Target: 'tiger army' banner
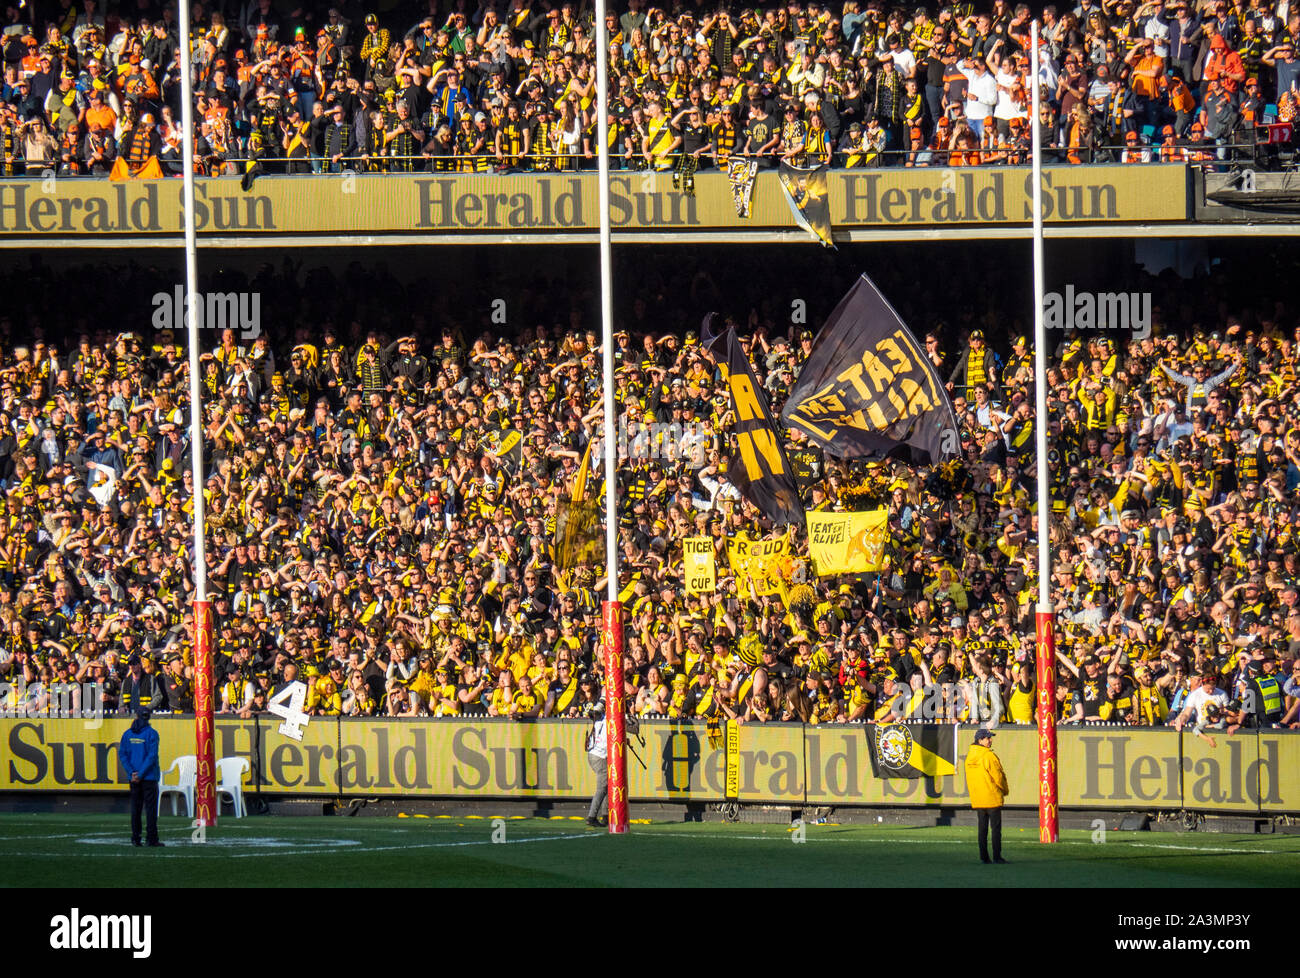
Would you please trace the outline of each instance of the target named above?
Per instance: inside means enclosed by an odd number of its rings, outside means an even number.
[[[312,719],[300,744],[277,735],[278,717],[242,721],[218,718],[215,730],[216,757],[245,756],[252,764],[244,782],[245,796],[589,798],[596,785],[583,745],[590,724],[574,721]],[[646,720],[628,744],[629,793],[633,801],[723,801],[729,796],[750,803],[900,806],[960,806],[969,804],[963,762],[973,740],[974,726],[957,727],[955,774],[909,778],[875,777],[863,725],[744,724],[714,746],[703,723]],[[1059,730],[1060,805],[1063,809],[1192,810],[1244,813],[1300,813],[1300,735],[1287,732],[1242,732],[1219,739],[1217,748],[1169,729],[1074,728]],[[80,720],[0,718],[0,792],[126,792],[127,781],[118,764],[117,748],[128,719],[110,718],[93,730]],[[1031,726],[1003,726],[994,744],[1011,784],[1007,805],[1030,808],[1037,804],[1037,737]],[[194,718],[158,716],[152,721],[160,736],[163,771],[177,756],[194,752]]]
[[[713,593],[716,589],[716,569],[713,537],[702,536],[700,537],[688,537],[683,539],[685,587],[687,594],[704,594]]]
[[[239,177],[195,179],[195,217],[200,235],[506,233],[592,232],[598,229],[597,178],[593,173],[496,175],[462,174],[262,176],[250,193],[242,192]],[[831,170],[827,175],[829,221],[837,228],[1028,224],[1032,217],[1030,168],[974,167]],[[0,180],[0,236],[179,236],[183,231],[181,181],[173,179],[115,182],[89,178],[57,181],[49,193],[35,180]],[[611,221],[616,232],[707,229],[788,230],[791,216],[776,172],[758,173],[748,216],[739,216],[727,172],[698,173],[694,198],[672,189],[671,174],[614,173],[610,178]],[[1047,223],[1189,221],[1188,169],[1182,165],[1045,167],[1043,203]]]
[[[882,570],[883,553],[887,535],[888,511],[882,508],[877,510],[845,513],[810,511],[805,513],[809,543],[809,553],[818,576],[854,573],[872,573]]]

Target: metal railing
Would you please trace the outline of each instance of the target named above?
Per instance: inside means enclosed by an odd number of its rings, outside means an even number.
[[[244,175],[252,164],[259,164],[263,175],[307,175],[347,172],[382,174],[439,173],[470,175],[474,174],[596,172],[596,154],[552,154],[531,152],[516,154],[446,155],[419,154],[410,156],[353,154],[336,162],[326,156],[213,156],[206,159],[205,175]],[[1125,153],[1138,152],[1147,156],[1140,163],[1175,162],[1210,166],[1260,160],[1262,154],[1276,153],[1276,169],[1294,169],[1297,163],[1294,145],[1263,142],[1252,132],[1252,138],[1234,141],[1207,140],[1179,145],[1169,160],[1158,142],[1133,145],[1120,143],[1078,148],[1044,145],[1044,161],[1047,165],[1082,166],[1128,162]],[[828,156],[832,170],[887,168],[1029,166],[1028,151],[1021,147],[954,150],[930,148],[836,151]],[[682,153],[648,160],[641,154],[618,153],[610,156],[611,170],[617,173],[673,172],[681,167]],[[9,178],[38,177],[52,172],[59,176],[101,178],[105,175],[75,172],[64,162],[29,165],[21,158],[0,161],[0,175],[12,168]],[[782,156],[733,153],[727,159],[747,159],[760,161],[760,172],[776,170]],[[713,156],[701,157],[695,173],[723,171]],[[180,161],[161,158],[164,176],[181,176]],[[791,161],[803,166],[817,165],[811,158]],[[77,168],[84,167],[86,161],[77,160]]]

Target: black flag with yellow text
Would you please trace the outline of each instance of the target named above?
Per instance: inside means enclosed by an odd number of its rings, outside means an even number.
[[[915,464],[937,464],[958,454],[960,443],[956,418],[940,377],[923,348],[870,279],[863,275],[832,313],[814,341],[811,352],[785,404],[781,417],[786,426],[800,430],[830,455],[842,458],[883,458],[907,447]]]
[[[709,349],[720,369],[731,395],[731,406],[735,416],[733,427],[736,447],[728,466],[727,477],[737,490],[776,525],[802,524],[804,516],[794,476],[766,400],[733,328],[728,328],[724,333],[716,337]],[[713,317],[707,317],[704,324],[710,327]]]

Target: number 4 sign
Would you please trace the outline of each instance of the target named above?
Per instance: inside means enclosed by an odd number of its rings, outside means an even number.
[[[268,711],[274,715],[281,717],[283,721],[277,731],[284,736],[299,742],[303,740],[304,728],[310,723],[310,716],[302,712],[307,690],[306,685],[298,680],[287,686],[268,701]]]

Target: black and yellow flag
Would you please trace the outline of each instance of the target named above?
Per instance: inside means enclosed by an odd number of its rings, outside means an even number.
[[[814,341],[813,348],[783,409],[782,420],[787,426],[801,430],[828,453],[839,458],[880,458],[896,453],[906,445],[915,464],[936,464],[958,454],[960,443],[956,418],[939,375],[921,346],[874,284],[864,274],[832,313]]]
[[[727,163],[728,178],[737,217],[745,220],[750,217],[753,190],[758,168],[758,161],[733,156]]]
[[[719,365],[731,394],[731,404],[735,417],[733,429],[737,447],[729,462],[726,476],[740,493],[778,526],[803,521],[803,511],[794,477],[779,434],[772,420],[766,400],[733,328],[728,328],[725,333],[717,337],[709,351]]]
[[[873,774],[878,778],[917,778],[956,775],[956,724],[899,723],[895,724],[868,724],[866,728]]]
[[[782,160],[780,165],[779,178],[796,223],[811,234],[825,246],[834,248],[830,215],[828,181],[829,168],[824,164],[811,168],[798,168]]]
[[[517,474],[522,461],[523,433],[517,429],[508,429],[489,434],[489,448],[506,466],[512,474]]]
[[[560,570],[566,572],[582,565],[590,565],[599,560],[601,553],[601,542],[599,538],[600,494],[587,491],[593,440],[588,443],[569,500],[559,499],[556,514],[556,562]]]

